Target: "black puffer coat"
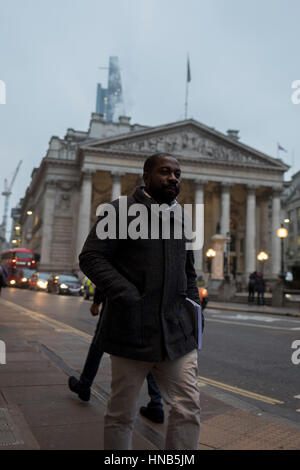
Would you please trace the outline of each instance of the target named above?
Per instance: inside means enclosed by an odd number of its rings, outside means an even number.
[[[197,286],[193,252],[185,250],[185,239],[152,239],[114,239],[100,240],[96,235],[96,223],[87,238],[79,258],[81,270],[100,290],[105,297],[100,326],[96,343],[108,353],[127,358],[152,362],[162,361],[167,358],[174,359],[187,353],[197,346],[190,317],[188,313],[189,303],[185,300],[188,296],[200,305],[200,300]],[[135,193],[127,198],[128,207],[137,203],[143,203],[147,208],[149,216],[152,204],[157,204],[154,200],[146,196],[142,188],[136,188]],[[119,199],[112,203],[118,214],[119,206]],[[128,225],[133,218],[128,217]]]

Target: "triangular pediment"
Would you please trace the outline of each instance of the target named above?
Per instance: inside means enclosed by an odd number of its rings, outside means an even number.
[[[270,157],[244,144],[193,120],[189,120],[167,125],[149,128],[143,130],[93,142],[84,148],[89,149],[105,149],[145,154],[149,154],[159,152],[165,152],[170,153],[177,157],[195,160],[201,162],[205,161],[214,163],[260,167],[284,171],[290,168],[280,160]]]

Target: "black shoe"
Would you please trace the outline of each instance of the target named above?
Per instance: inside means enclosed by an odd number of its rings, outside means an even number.
[[[164,411],[159,409],[150,408],[145,406],[142,406],[140,409],[140,414],[150,420],[156,423],[163,423],[164,421]]]
[[[69,376],[68,384],[71,391],[78,394],[79,398],[84,401],[89,401],[91,393],[90,388],[85,388],[82,384],[76,377],[72,376],[70,378]]]

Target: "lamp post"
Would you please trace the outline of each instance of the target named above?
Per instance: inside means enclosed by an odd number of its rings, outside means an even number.
[[[216,255],[216,251],[211,248],[206,252],[206,253],[208,269],[209,273],[209,279],[211,276],[211,271],[212,257],[213,259]]]
[[[261,262],[261,267],[262,269],[261,270],[263,274],[264,266],[264,261],[267,261],[269,259],[269,255],[266,252],[262,251],[257,255],[257,260]]]
[[[282,281],[284,278],[284,239],[287,238],[288,234],[288,230],[282,225],[281,226],[277,231],[277,235],[281,240],[281,275]]]

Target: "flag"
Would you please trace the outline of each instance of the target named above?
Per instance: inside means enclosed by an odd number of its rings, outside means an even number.
[[[277,144],[277,149],[282,151],[286,152],[288,151],[284,148],[278,143]]]
[[[187,63],[187,82],[190,82],[191,80],[191,76],[190,63],[189,58],[188,56]]]

